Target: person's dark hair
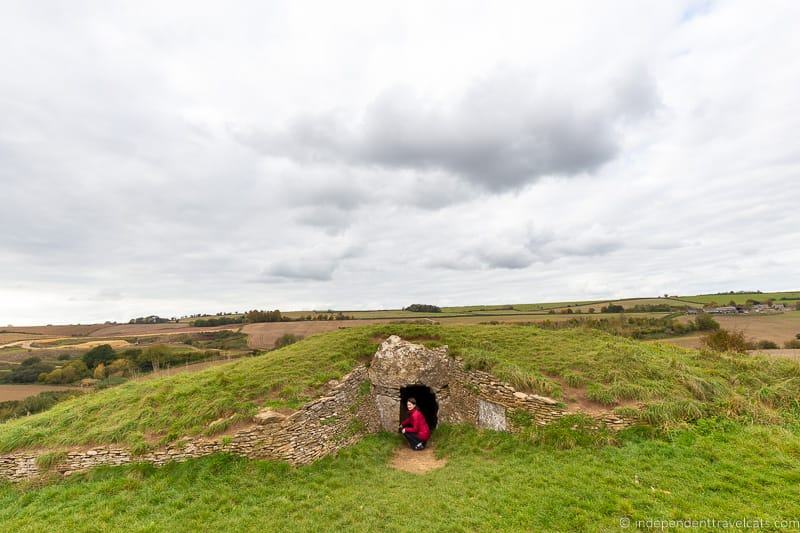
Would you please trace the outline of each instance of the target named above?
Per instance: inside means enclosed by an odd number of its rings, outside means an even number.
[[[415,407],[417,404],[417,402],[415,398],[411,397],[409,397],[406,401],[412,403]]]

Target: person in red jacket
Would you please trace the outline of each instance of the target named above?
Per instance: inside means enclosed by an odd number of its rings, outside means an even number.
[[[425,444],[430,437],[430,430],[424,415],[420,410],[416,408],[416,401],[413,397],[407,399],[407,408],[410,414],[400,425],[400,430],[413,450],[424,450]]]

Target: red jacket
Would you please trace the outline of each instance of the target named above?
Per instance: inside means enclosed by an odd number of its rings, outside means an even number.
[[[414,408],[410,413],[410,416],[401,423],[401,426],[405,427],[406,431],[416,433],[422,441],[427,441],[430,436],[430,429],[424,416],[418,408]]]

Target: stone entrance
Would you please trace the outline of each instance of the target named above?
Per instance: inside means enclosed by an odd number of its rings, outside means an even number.
[[[376,405],[382,429],[393,432],[397,431],[400,420],[408,415],[405,405],[406,398],[413,396],[418,400],[418,405],[433,429],[440,421],[453,422],[460,421],[458,416],[452,416],[453,410],[451,404],[450,384],[458,370],[457,362],[448,355],[447,347],[429,349],[421,345],[407,342],[396,336],[391,336],[383,343],[371,362],[367,378],[373,383]]]
[[[407,399],[413,397],[417,403],[417,407],[423,414],[431,430],[432,430],[438,425],[438,412],[439,408],[435,393],[429,387],[422,385],[408,385],[400,389],[400,407],[399,420],[403,422],[409,415],[406,403]]]

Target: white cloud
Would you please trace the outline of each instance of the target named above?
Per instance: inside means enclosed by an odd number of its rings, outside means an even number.
[[[396,9],[370,2],[268,3],[139,2],[128,6],[79,2],[3,3],[0,14],[0,323],[121,320],[153,313],[165,315],[236,308],[391,307],[422,300],[445,304],[522,301],[758,288],[795,289],[800,236],[795,214],[800,197],[797,96],[800,91],[800,69],[792,48],[800,8],[796,2],[776,2],[768,9],[751,1],[588,4],[407,3]]]

